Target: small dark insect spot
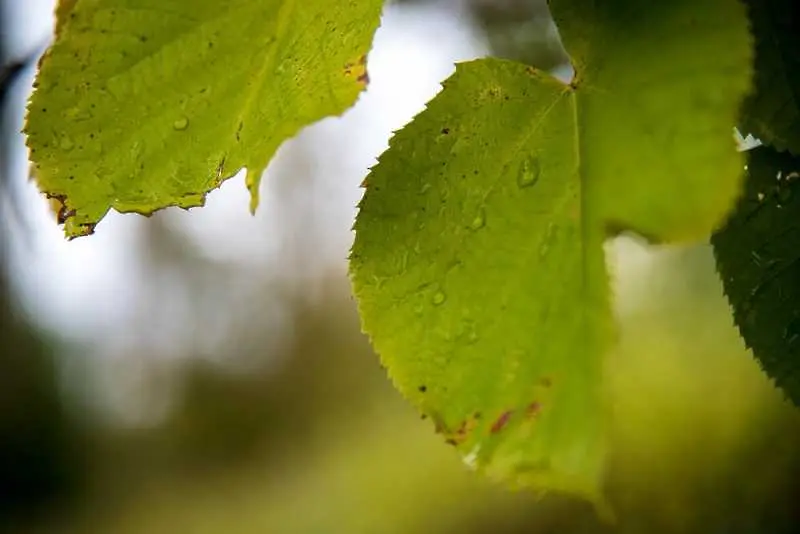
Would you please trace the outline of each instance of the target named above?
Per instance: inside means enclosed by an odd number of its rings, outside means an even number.
[[[457,444],[456,440],[452,438],[448,438],[445,442],[449,445],[456,446]]]
[[[47,108],[41,108],[41,110],[43,113],[47,112]]]
[[[208,44],[208,48],[213,48],[214,44],[213,42],[209,41]]]
[[[425,393],[427,390],[427,386],[423,385],[421,385],[418,387],[418,391],[421,393]]]
[[[139,38],[140,42],[147,42],[148,39],[147,36],[143,35],[140,35]]]
[[[420,419],[422,420],[426,420],[428,418],[427,414],[421,414]]]
[[[89,135],[90,139],[94,139],[95,136],[94,133],[90,133]]]
[[[479,173],[480,172],[476,169],[477,170],[473,170],[473,175],[478,175]]]
[[[443,135],[448,135],[450,133],[450,129],[445,127],[445,128],[442,129],[441,132]]]
[[[68,180],[74,180],[75,176],[74,178],[74,175],[70,175],[68,178]]]

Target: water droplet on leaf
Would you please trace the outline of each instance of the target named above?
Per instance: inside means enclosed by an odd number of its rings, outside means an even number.
[[[189,123],[188,119],[184,117],[181,118],[176,120],[175,120],[173,124],[173,128],[178,131],[182,131],[186,129],[188,127],[188,123]]]
[[[544,236],[541,244],[539,249],[539,253],[540,257],[544,257],[549,250],[551,244],[556,238],[558,227],[551,223],[550,223]]]
[[[472,221],[470,227],[474,230],[478,230],[484,227],[486,222],[485,217],[485,212],[481,208]]]
[[[431,301],[433,304],[437,306],[443,304],[446,300],[446,296],[444,292],[440,290],[433,294]]]
[[[525,159],[520,166],[517,178],[517,183],[520,188],[524,188],[532,186],[538,181],[541,171],[539,159],[534,157],[530,157]]]
[[[63,137],[60,142],[60,148],[65,151],[70,151],[74,147],[74,143],[72,141],[69,137]]]
[[[473,344],[477,342],[479,338],[477,331],[474,328],[468,332],[466,339],[468,344]]]

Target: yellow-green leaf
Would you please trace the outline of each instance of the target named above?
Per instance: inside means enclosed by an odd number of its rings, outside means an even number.
[[[746,15],[738,0],[689,0],[666,2],[562,0],[553,6],[577,73],[570,86],[521,64],[493,59],[462,63],[427,109],[396,135],[368,177],[356,224],[350,269],[364,327],[398,388],[427,415],[470,464],[512,484],[575,493],[601,504],[607,398],[603,376],[604,358],[615,336],[602,245],[608,233],[629,228],[659,241],[703,239],[720,222],[738,193],[743,164],[731,134],[751,77],[751,50]]]
[[[377,0],[334,2],[319,0],[225,0],[213,2],[190,0],[69,0],[58,11],[58,38],[43,60],[29,108],[26,129],[40,189],[63,203],[61,214],[68,237],[89,233],[110,208],[123,212],[149,213],[170,205],[189,207],[202,205],[206,193],[245,166],[255,208],[259,177],[280,144],[301,128],[328,115],[338,114],[351,106],[366,83],[365,56],[378,23],[382,1]]]

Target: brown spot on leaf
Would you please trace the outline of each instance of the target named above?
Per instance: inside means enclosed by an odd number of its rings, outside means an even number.
[[[223,179],[224,169],[226,157],[223,156],[216,168],[215,177],[215,187],[219,187]]]
[[[366,55],[361,54],[358,59],[345,63],[343,70],[345,77],[352,79],[363,86],[366,86],[369,82],[369,77],[366,66]]]
[[[466,440],[477,425],[477,418],[473,415],[462,421],[455,433],[453,437],[458,443],[462,443]]]
[[[444,435],[446,443],[453,445],[458,445],[466,441],[476,426],[481,413],[477,412],[462,421],[458,426],[454,432],[448,429],[442,420],[434,414],[433,417],[436,427],[436,431]]]
[[[513,414],[513,410],[509,410],[502,413],[495,421],[492,425],[490,431],[493,434],[498,432],[502,430],[507,424],[510,419],[511,415]]]
[[[67,219],[75,215],[76,211],[73,209],[67,209],[66,205],[62,205],[58,211],[57,216],[57,223],[60,225],[65,224]]]
[[[541,403],[534,401],[527,406],[526,412],[526,416],[530,418],[536,417],[541,411]]]
[[[66,203],[66,195],[53,193],[45,193],[46,198],[48,199],[51,212],[56,216],[57,222],[60,225],[65,223],[68,218],[75,215],[75,210],[68,207]]]
[[[448,135],[450,133],[450,129],[446,127],[441,129],[441,134],[446,135]]]

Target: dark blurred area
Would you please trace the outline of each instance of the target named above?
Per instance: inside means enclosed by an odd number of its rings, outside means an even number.
[[[58,509],[81,491],[86,463],[81,445],[82,431],[75,421],[71,421],[61,401],[56,373],[54,341],[20,317],[10,290],[6,261],[7,247],[0,241],[0,257],[4,260],[0,275],[0,516],[3,527],[29,521],[32,517]],[[8,96],[14,86],[25,82],[22,75],[36,63],[36,51],[32,50],[29,55],[17,57],[12,55],[3,29],[12,22],[6,17],[1,17],[0,23],[0,121],[3,133],[0,137],[0,212],[6,225],[20,225],[20,214],[14,208],[14,193],[10,165],[12,148],[7,131],[20,127],[10,118]],[[5,14],[6,5],[1,7],[0,15]]]
[[[621,332],[619,347],[608,360],[607,375],[614,397],[607,490],[618,517],[617,525],[600,524],[589,505],[569,498],[508,491],[472,474],[392,388],[360,329],[343,266],[319,264],[319,248],[328,241],[324,218],[306,193],[324,187],[318,179],[319,151],[311,138],[297,140],[270,181],[280,204],[278,224],[264,225],[263,232],[286,232],[286,243],[270,263],[246,265],[209,254],[184,234],[169,211],[138,222],[125,268],[137,273],[137,307],[120,331],[98,328],[87,338],[39,322],[14,285],[21,265],[38,260],[12,244],[32,238],[23,191],[27,177],[13,171],[20,115],[8,95],[14,84],[28,84],[40,49],[15,57],[6,41],[12,21],[8,1],[0,6],[0,54],[3,114],[0,138],[0,252],[4,264],[0,281],[0,530],[15,533],[135,534],[182,533],[374,534],[673,533],[800,533],[800,415],[765,378],[736,335],[707,247],[649,249],[626,237],[610,247]],[[468,20],[498,54],[554,70],[565,60],[543,1],[409,1],[393,3],[394,14],[438,5],[437,17],[449,10]],[[134,414],[106,409],[118,398],[134,398]],[[104,300],[123,299],[121,294],[106,294]],[[346,169],[325,167],[329,173],[345,173]]]

